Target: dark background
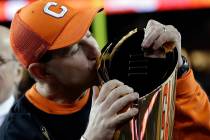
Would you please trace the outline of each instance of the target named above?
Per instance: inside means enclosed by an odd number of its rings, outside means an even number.
[[[194,52],[199,51],[208,53],[208,57],[210,58],[210,9],[203,9],[201,10],[188,10],[176,11],[158,12],[138,14],[134,14],[112,15],[108,15],[107,19],[108,29],[108,40],[112,40],[116,38],[116,36],[122,35],[122,34],[127,32],[135,27],[139,27],[143,28],[147,26],[146,25],[149,19],[153,19],[158,21],[164,24],[170,24],[174,26],[178,29],[182,36],[182,47],[186,50],[188,58],[191,62],[195,61],[193,57],[190,55]],[[199,68],[194,67],[192,62],[192,67],[194,71],[197,80],[202,86],[205,89],[209,96],[210,96],[210,67],[209,63],[205,64],[207,60],[203,61],[201,61],[202,64],[207,65],[205,69],[200,70]],[[202,55],[201,57],[198,58],[202,58]]]

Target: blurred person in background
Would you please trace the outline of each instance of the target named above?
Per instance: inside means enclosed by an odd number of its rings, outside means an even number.
[[[111,80],[102,85],[101,89],[91,87],[98,84],[96,66],[96,60],[100,55],[98,45],[88,29],[92,21],[99,9],[92,8],[77,9],[74,4],[67,0],[63,1],[55,0],[53,2],[46,0],[41,0],[33,3],[19,10],[14,17],[11,28],[11,44],[18,59],[36,80],[36,83],[26,93],[23,97],[18,100],[0,130],[0,140],[41,140],[45,139],[64,140],[79,140],[112,140],[115,131],[121,124],[126,122],[138,113],[138,108],[131,108],[123,112],[119,113],[123,108],[140,97],[132,88],[117,80]],[[210,126],[209,122],[210,114],[210,107],[208,99],[206,95],[194,78],[192,70],[186,66],[187,62],[181,55],[181,36],[175,27],[169,25],[165,25],[150,19],[145,30],[145,36],[141,46],[147,48],[151,47],[155,52],[166,42],[171,42],[177,47],[179,54],[178,66],[180,70],[177,83],[176,112],[174,130],[174,139],[178,140],[209,139]]]
[[[5,27],[0,25],[0,127],[3,121],[4,121],[5,117],[14,103],[15,101],[16,96],[18,93],[17,87],[19,82],[21,78],[21,68],[19,64],[14,58],[10,45],[9,40],[9,29]]]

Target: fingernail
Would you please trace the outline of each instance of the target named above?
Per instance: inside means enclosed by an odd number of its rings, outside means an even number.
[[[138,114],[139,110],[136,108],[132,108],[133,112],[134,115]]]
[[[134,89],[128,85],[125,85],[127,89],[128,89],[133,91]]]

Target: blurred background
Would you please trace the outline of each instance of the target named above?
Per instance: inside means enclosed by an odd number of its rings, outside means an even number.
[[[106,0],[101,2],[105,8],[104,13],[99,14],[91,28],[94,34],[98,41],[101,48],[108,42],[136,27],[144,28],[146,25],[149,19],[154,19],[164,24],[171,24],[175,26],[180,32],[182,36],[182,42],[183,54],[189,59],[197,80],[210,96],[210,0]],[[27,4],[36,0],[0,0],[0,24],[5,26],[10,27],[12,17],[17,10]]]

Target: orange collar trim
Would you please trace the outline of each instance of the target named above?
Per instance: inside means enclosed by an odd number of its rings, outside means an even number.
[[[87,104],[89,97],[90,93],[90,89],[86,90],[86,92],[84,96],[79,100],[72,104],[59,104],[53,101],[48,99],[43,96],[36,90],[35,85],[33,87],[26,92],[26,98],[35,106],[39,109],[45,112],[46,113],[59,115],[72,114],[79,111]]]

